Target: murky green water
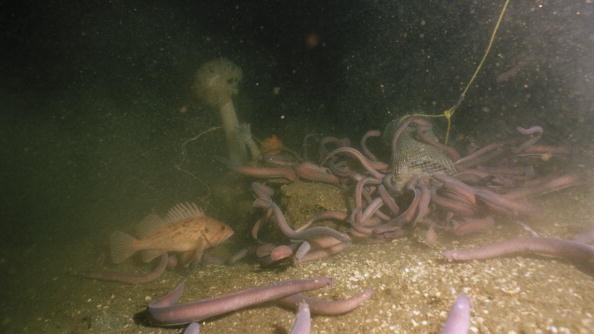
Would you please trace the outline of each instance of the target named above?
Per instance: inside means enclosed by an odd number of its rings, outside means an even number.
[[[195,102],[189,89],[195,69],[204,61],[225,55],[243,68],[244,79],[235,102],[240,120],[251,123],[253,134],[260,139],[275,134],[297,151],[308,133],[349,137],[355,144],[367,129],[381,129],[391,120],[414,109],[437,114],[454,103],[481,54],[501,4],[433,2],[354,2],[337,4],[301,3],[294,7],[272,3],[222,1],[212,4],[179,1],[173,4],[91,3],[67,5],[53,2],[3,8],[4,38],[1,61],[0,108],[1,203],[0,208],[0,333],[159,333],[180,331],[147,327],[134,322],[133,316],[184,279],[186,283],[185,301],[286,279],[325,275],[336,277],[336,285],[311,294],[330,299],[347,297],[365,288],[374,288],[375,296],[356,311],[339,317],[314,317],[313,326],[315,333],[437,333],[456,295],[464,291],[473,301],[472,333],[589,333],[594,326],[594,274],[592,268],[566,261],[533,256],[454,264],[440,261],[440,250],[475,245],[528,233],[512,222],[500,220],[497,228],[480,236],[456,239],[441,235],[438,249],[423,245],[421,235],[382,244],[356,244],[335,257],[282,270],[262,270],[248,262],[229,266],[206,265],[191,271],[168,271],[156,282],[135,286],[85,280],[75,274],[85,270],[149,271],[150,267],[131,261],[114,267],[108,261],[108,235],[116,229],[127,229],[150,212],[162,213],[178,201],[196,201],[211,215],[232,225],[237,233],[222,249],[230,254],[247,245],[247,234],[258,215],[251,207],[249,180],[230,175],[216,157],[226,155],[223,131],[214,129],[183,147],[183,142],[220,123],[217,112]],[[583,181],[578,187],[537,199],[543,215],[525,223],[543,235],[568,238],[594,223],[593,175],[594,82],[592,2],[576,0],[561,4],[512,1],[492,53],[454,120],[454,145],[462,151],[473,142],[482,145],[514,135],[516,126],[544,126],[543,143],[572,147],[572,157],[555,166],[580,175]],[[203,333],[286,333],[290,327],[294,313],[268,304],[204,322]],[[314,33],[320,40],[316,46],[304,44],[304,38]],[[389,151],[379,142],[373,143],[380,155]]]

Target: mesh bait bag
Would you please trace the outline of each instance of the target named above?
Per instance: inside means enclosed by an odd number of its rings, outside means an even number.
[[[401,134],[392,153],[392,159],[390,167],[392,172],[394,185],[399,189],[402,189],[410,179],[416,176],[430,176],[436,173],[454,174],[456,170],[452,160],[440,149],[416,138],[416,130],[415,125],[411,123]],[[405,120],[394,120],[386,126],[383,137],[387,142],[391,144],[393,136],[404,121]],[[425,132],[436,141],[438,141],[436,137],[431,130]]]

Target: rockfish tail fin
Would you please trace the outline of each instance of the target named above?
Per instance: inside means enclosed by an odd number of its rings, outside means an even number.
[[[111,257],[113,263],[117,264],[122,262],[134,254],[137,250],[135,246],[136,239],[129,235],[120,231],[116,231],[110,235]]]

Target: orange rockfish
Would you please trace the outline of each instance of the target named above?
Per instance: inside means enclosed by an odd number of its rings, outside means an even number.
[[[114,263],[120,263],[139,251],[143,251],[142,257],[143,261],[147,262],[165,252],[182,252],[182,263],[188,263],[192,260],[200,261],[205,250],[221,243],[233,235],[233,230],[227,225],[205,215],[202,210],[192,203],[180,203],[173,207],[164,218],[154,214],[148,215],[137,226],[138,239],[119,231],[114,232],[110,237],[111,249],[111,258]]]

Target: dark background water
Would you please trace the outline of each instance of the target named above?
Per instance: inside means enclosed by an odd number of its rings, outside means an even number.
[[[24,245],[46,236],[68,240],[77,231],[87,236],[102,226],[138,218],[151,208],[164,209],[173,203],[205,194],[204,186],[175,169],[181,141],[219,123],[215,112],[193,102],[189,87],[196,68],[213,57],[226,56],[244,69],[244,79],[236,101],[240,120],[251,123],[254,134],[261,139],[275,133],[297,150],[304,135],[314,132],[358,139],[367,129],[382,129],[388,121],[415,110],[435,114],[454,104],[482,55],[503,1],[377,1],[4,1],[0,3],[2,36],[0,67],[2,186],[2,241],[4,245]],[[515,127],[539,124],[545,128],[545,141],[551,144],[569,144],[591,155],[594,106],[594,22],[592,1],[512,1],[495,42],[494,48],[454,120],[454,142],[462,149],[469,138],[483,144],[514,134]],[[191,152],[192,168],[206,179],[219,177],[224,170],[212,157],[224,154],[221,135],[206,136]],[[318,46],[308,47],[303,39],[312,34],[320,37]],[[186,104],[190,112],[178,112]],[[510,69],[518,72],[506,78]]]
[[[115,229],[125,228],[151,211],[161,213],[176,202],[203,199],[212,185],[229,176],[214,156],[225,156],[222,132],[209,133],[187,147],[188,158],[183,167],[196,176],[179,171],[182,142],[219,123],[217,112],[195,102],[189,89],[195,70],[204,62],[223,55],[243,68],[244,77],[236,103],[240,120],[251,123],[254,135],[260,139],[275,134],[297,151],[304,136],[309,133],[350,137],[355,143],[367,129],[382,129],[391,120],[409,112],[439,113],[454,104],[480,59],[504,1],[404,1],[382,0],[354,1],[192,1],[188,0],[166,1],[0,1],[0,287],[0,329],[15,333],[28,326],[36,332],[88,329],[84,315],[100,315],[93,306],[117,295],[127,301],[113,300],[114,313],[125,318],[138,310],[143,296],[156,295],[137,288],[90,284],[67,274],[100,267],[108,235]],[[594,162],[594,6],[590,0],[548,1],[512,0],[488,60],[454,118],[453,143],[462,152],[470,141],[482,145],[514,135],[516,126],[542,125],[545,129],[544,144],[569,145],[576,151],[567,170],[589,170]],[[238,228],[252,226],[254,217],[234,215],[230,207],[237,203],[220,195],[205,202],[207,212]],[[577,222],[591,220],[592,186],[586,178],[577,196],[565,200],[576,204]],[[308,47],[304,38],[314,35],[320,37],[316,47]],[[243,184],[227,190],[230,198]],[[133,264],[120,270],[146,269]],[[443,130],[444,121],[435,124]],[[575,296],[566,296],[574,304]]]

